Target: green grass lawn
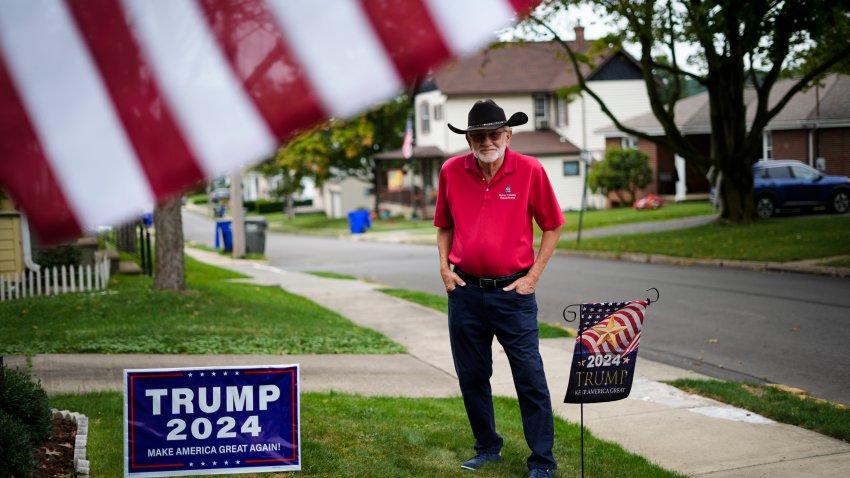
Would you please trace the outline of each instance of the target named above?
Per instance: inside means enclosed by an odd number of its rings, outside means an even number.
[[[335,279],[346,280],[358,280],[357,277],[351,275],[325,271],[306,271],[307,274],[310,274],[318,277]]]
[[[448,313],[448,298],[444,295],[436,295],[423,292],[401,289],[378,289],[379,291],[425,306],[443,313]],[[571,337],[576,335],[565,327],[542,322],[538,322],[539,337],[543,339],[548,338],[552,338]]]
[[[495,398],[496,418],[500,432],[505,439],[503,462],[472,473],[461,470],[458,465],[473,454],[471,435],[461,399],[367,397],[336,393],[303,393],[301,399],[302,471],[298,474],[246,474],[241,476],[256,478],[292,476],[361,478],[386,477],[454,477],[471,475],[482,478],[520,477],[527,474],[525,462],[528,450],[524,440],[517,402],[513,399]],[[121,394],[109,392],[78,395],[61,395],[49,397],[54,408],[73,410],[89,417],[88,452],[92,476],[113,477],[123,476],[123,408]],[[585,431],[586,475],[592,477],[682,477],[652,464],[642,457],[626,452],[618,445],[597,439]],[[555,418],[555,454],[560,466],[555,476],[578,476],[580,468],[580,426]]]
[[[717,213],[707,201],[691,201],[693,202],[668,203],[656,210],[636,210],[628,207],[600,210],[585,211],[582,218],[582,230],[589,229],[635,223],[672,220],[695,216],[716,215]],[[564,232],[573,232],[577,230],[579,215],[579,211],[569,211],[564,214],[566,221]]]
[[[681,379],[668,383],[685,391],[709,397],[753,412],[776,421],[801,427],[845,441],[850,443],[850,408],[824,401],[814,399],[803,394],[795,394],[776,387],[756,384],[706,380]]]
[[[832,260],[822,262],[821,265],[835,267],[846,267],[850,268],[850,257],[843,258]]]
[[[707,201],[670,203],[657,210],[637,211],[631,208],[585,211],[582,221],[583,229],[650,221],[662,221],[695,216],[717,214]],[[332,219],[321,213],[303,214],[296,215],[293,221],[281,213],[271,213],[263,215],[267,218],[270,231],[335,236],[349,233],[348,218]],[[413,220],[402,217],[393,217],[386,220],[374,219],[369,232],[375,232],[401,230],[419,230],[425,233],[434,230],[432,219]],[[574,232],[577,227],[579,214],[576,210],[563,213],[567,222],[563,232]]]
[[[234,273],[186,258],[188,291],[181,293],[152,291],[150,278],[142,276],[115,276],[109,290],[0,302],[0,354],[81,353],[229,354],[400,353],[404,348],[373,330],[356,326],[348,320],[302,297],[291,294],[279,288],[238,283],[226,280],[241,277]]]
[[[333,236],[350,233],[348,218],[328,218],[324,213],[297,214],[293,221],[281,213],[265,214],[270,231]],[[401,217],[393,217],[385,220],[377,219],[371,221],[372,227],[367,230],[373,232],[401,230],[417,230],[428,231],[435,230],[431,220],[412,220]]]
[[[784,262],[850,254],[850,215],[837,216],[827,215],[810,215],[812,216],[777,218],[757,221],[749,225],[727,225],[716,223],[692,228],[646,234],[639,234],[583,239],[578,249],[573,241],[560,241],[559,249],[576,249],[588,251],[603,251],[619,253],[630,252],[667,255],[694,258]]]

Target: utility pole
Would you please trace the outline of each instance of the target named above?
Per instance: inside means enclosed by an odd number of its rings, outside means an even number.
[[[230,180],[231,192],[230,196],[231,214],[231,226],[233,245],[233,249],[232,253],[234,258],[240,258],[246,255],[245,230],[245,221],[242,197],[242,179],[241,168],[231,174]]]
[[[581,100],[582,122],[582,149],[580,155],[581,160],[584,165],[584,177],[581,204],[579,214],[579,218],[577,230],[576,245],[580,245],[583,219],[583,214],[586,207],[586,196],[588,184],[588,176],[590,164],[592,160],[592,155],[587,149],[587,141],[585,100],[585,96],[582,95]]]

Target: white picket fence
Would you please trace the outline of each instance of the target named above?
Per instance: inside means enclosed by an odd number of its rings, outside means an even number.
[[[80,266],[65,266],[49,268],[43,268],[37,272],[28,270],[20,273],[0,275],[0,301],[19,299],[29,297],[55,295],[75,292],[99,290],[106,288],[110,277],[110,259],[105,257],[96,261],[94,265]]]

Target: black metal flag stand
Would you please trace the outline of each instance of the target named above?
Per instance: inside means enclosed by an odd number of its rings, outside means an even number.
[[[578,380],[578,390],[580,398],[580,438],[581,460],[581,476],[584,478],[585,474],[585,457],[584,434],[584,420],[583,415],[584,395],[581,380]],[[580,318],[582,304],[572,304],[564,308],[562,315],[564,319],[567,323],[571,323]],[[650,288],[645,291],[656,291],[656,299],[647,298],[646,303],[647,307],[651,304],[658,301],[660,297],[660,291],[656,288]],[[578,335],[580,337],[583,330],[581,330],[581,320],[579,320]],[[579,307],[579,314],[569,309],[573,307]],[[572,314],[572,318],[567,318],[567,313]]]

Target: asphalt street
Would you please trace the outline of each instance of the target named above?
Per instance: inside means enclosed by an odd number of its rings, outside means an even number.
[[[550,262],[537,290],[541,321],[563,324],[562,311],[569,304],[640,299],[650,296],[645,290],[653,286],[660,290],[660,300],[649,308],[640,349],[641,356],[722,379],[747,380],[765,380],[803,389],[815,396],[850,406],[850,354],[846,353],[846,345],[850,339],[850,282],[846,279],[794,273],[760,272],[699,266],[678,266],[615,261],[555,255]],[[291,271],[331,271],[369,279],[394,287],[440,294],[444,292],[437,270],[436,246],[384,243],[270,233],[266,237],[266,255],[272,266]],[[192,213],[184,213],[184,230],[187,239],[212,246],[214,239],[214,221]]]

